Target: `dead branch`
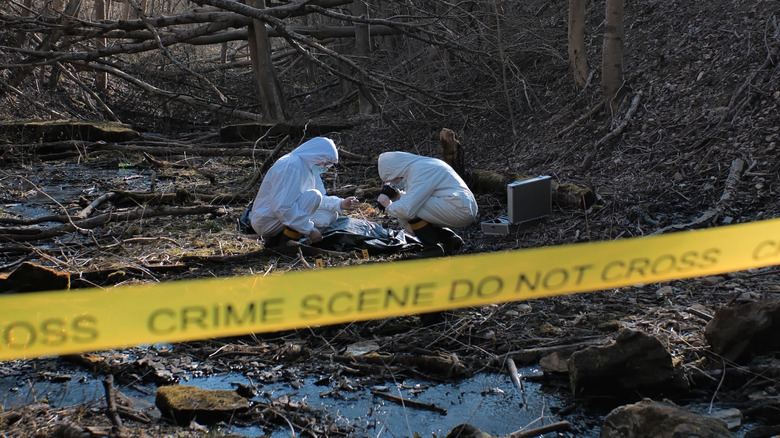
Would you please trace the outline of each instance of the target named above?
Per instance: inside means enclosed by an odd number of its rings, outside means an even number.
[[[165,55],[169,59],[182,70],[189,73],[197,78],[204,83],[215,92],[220,101],[226,103],[227,99],[221,91],[209,80],[204,76],[192,70],[174,56],[162,41],[162,38],[157,30],[148,20],[143,10],[135,0],[127,0],[138,12],[141,19],[146,27],[154,36],[154,40],[157,44],[159,48]]]
[[[85,208],[79,213],[76,216],[77,218],[82,219],[88,218],[96,208],[105,202],[112,199],[116,196],[116,192],[109,192],[102,195],[93,201],[90,205]]]
[[[565,431],[570,429],[570,423],[566,421],[561,421],[559,422],[553,423],[536,428],[532,429],[525,430],[513,432],[509,434],[502,437],[503,438],[530,438],[539,436],[550,432],[559,431]]]
[[[91,62],[89,63],[77,63],[83,67],[106,72],[125,80],[151,94],[162,97],[189,105],[206,108],[221,114],[230,115],[248,120],[262,121],[265,118],[259,114],[236,109],[228,106],[211,103],[195,97],[160,89],[148,83],[134,77],[122,71],[117,68],[102,64]]]
[[[640,90],[633,99],[630,107],[621,121],[616,128],[606,135],[597,141],[593,146],[597,148],[612,139],[623,133],[633,115],[635,114],[638,108],[639,102],[642,96],[642,92]]]
[[[106,408],[106,414],[112,424],[112,431],[114,436],[121,436],[123,425],[117,410],[116,395],[113,383],[115,378],[110,373],[102,382],[105,390]]]
[[[290,136],[288,134],[279,142],[274,150],[268,155],[259,169],[255,172],[250,181],[247,187],[247,190],[252,190],[271,166],[274,162],[279,153],[282,149],[290,140]]]
[[[676,224],[662,228],[650,234],[651,235],[661,234],[671,230],[675,231],[698,226],[716,218],[721,215],[730,204],[736,190],[736,186],[740,179],[746,162],[739,157],[731,162],[729,174],[724,185],[724,190],[717,204],[692,221],[684,224]]]

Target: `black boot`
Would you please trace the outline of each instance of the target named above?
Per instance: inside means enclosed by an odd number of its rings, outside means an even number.
[[[445,251],[440,243],[439,234],[439,229],[433,225],[421,219],[416,219],[409,222],[410,226],[416,237],[420,240],[423,245],[423,250],[411,258],[420,258],[439,257],[445,255]]]
[[[462,246],[464,242],[462,238],[449,228],[443,227],[437,229],[438,235],[439,240],[443,248],[446,255],[451,255],[458,251]]]

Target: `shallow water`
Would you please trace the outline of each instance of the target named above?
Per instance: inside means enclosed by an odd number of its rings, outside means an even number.
[[[325,411],[341,425],[355,427],[355,436],[413,436],[415,432],[425,436],[444,436],[458,424],[468,423],[494,435],[507,434],[527,426],[534,427],[566,419],[550,414],[565,402],[556,395],[545,391],[538,383],[524,382],[524,394],[517,390],[507,375],[480,374],[466,380],[450,383],[433,383],[415,379],[407,379],[383,384],[372,388],[361,388],[354,392],[338,391],[326,396],[333,388],[315,384],[315,377],[300,379],[294,388],[289,381],[261,385],[254,401],[267,402],[285,395],[295,402],[304,402],[313,408]],[[101,381],[78,369],[67,370],[59,366],[50,373],[30,367],[26,370],[11,372],[0,363],[0,410],[6,410],[37,402],[46,402],[55,407],[82,405],[104,407],[104,390]],[[235,389],[236,384],[251,384],[240,372],[206,377],[190,377],[180,383],[208,389]],[[141,410],[150,416],[160,416],[154,405],[154,385],[136,386],[116,386],[123,394],[131,398]],[[431,404],[446,410],[446,414],[397,404],[372,395],[372,389],[419,402]],[[228,431],[247,437],[267,436],[260,427],[231,427]],[[290,428],[280,427],[269,436],[276,437],[290,437]],[[51,380],[59,374],[71,377],[65,381]],[[533,373],[532,368],[518,370],[523,374]]]

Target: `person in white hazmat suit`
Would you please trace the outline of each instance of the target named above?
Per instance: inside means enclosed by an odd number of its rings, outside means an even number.
[[[265,247],[284,246],[290,241],[308,237],[310,243],[314,244],[322,240],[321,229],[326,228],[334,222],[342,211],[356,209],[360,203],[356,197],[341,198],[336,196],[328,196],[320,175],[338,162],[338,152],[333,140],[325,137],[316,137],[307,141],[275,162],[264,177],[253,204],[249,218],[252,228],[265,239]]]
[[[398,219],[401,226],[419,238],[423,245],[422,257],[429,257],[454,254],[462,245],[464,240],[448,227],[460,228],[470,225],[477,217],[478,207],[473,194],[461,177],[446,163],[440,159],[412,154],[406,152],[394,151],[380,154],[378,161],[378,172],[383,181],[399,189],[395,200],[386,194],[380,194],[377,200],[385,209],[387,214]]]

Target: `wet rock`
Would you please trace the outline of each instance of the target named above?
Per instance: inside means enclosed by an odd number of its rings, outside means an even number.
[[[208,390],[192,386],[174,385],[158,388],[155,400],[155,404],[164,416],[171,418],[179,425],[186,425],[194,420],[203,424],[213,424],[220,421],[227,421],[236,414],[249,410],[249,402],[234,391],[226,390]]]
[[[70,288],[70,274],[66,272],[56,270],[28,262],[24,262],[9,274],[0,274],[0,292],[29,292],[40,291],[61,290]]]
[[[462,424],[453,428],[450,432],[445,438],[496,438],[495,436],[484,432],[478,428],[469,424]]]
[[[646,394],[655,394],[674,389],[687,389],[687,383],[681,373],[673,366],[671,356],[665,347],[657,338],[639,331],[622,328],[613,344],[604,346],[595,346],[573,353],[570,357],[568,363],[570,386],[574,394],[579,395],[587,394],[591,395],[604,394],[617,395],[624,393],[640,391]]]
[[[723,307],[717,310],[712,320],[705,326],[704,335],[714,352],[730,361],[743,362],[752,355],[777,350],[780,346],[780,300],[762,300],[732,307]]]
[[[557,352],[553,352],[552,354],[545,356],[540,359],[539,364],[542,369],[545,373],[558,373],[563,374],[568,372],[568,356],[563,356]]]
[[[720,438],[733,437],[725,422],[715,418],[703,416],[670,403],[644,400],[638,403],[619,407],[610,412],[606,417],[600,431],[600,438],[674,438],[678,437],[693,438]]]
[[[713,411],[711,413],[712,416],[721,420],[726,423],[728,430],[735,430],[739,428],[742,424],[743,419],[742,410],[735,408],[730,408],[726,409]]]

